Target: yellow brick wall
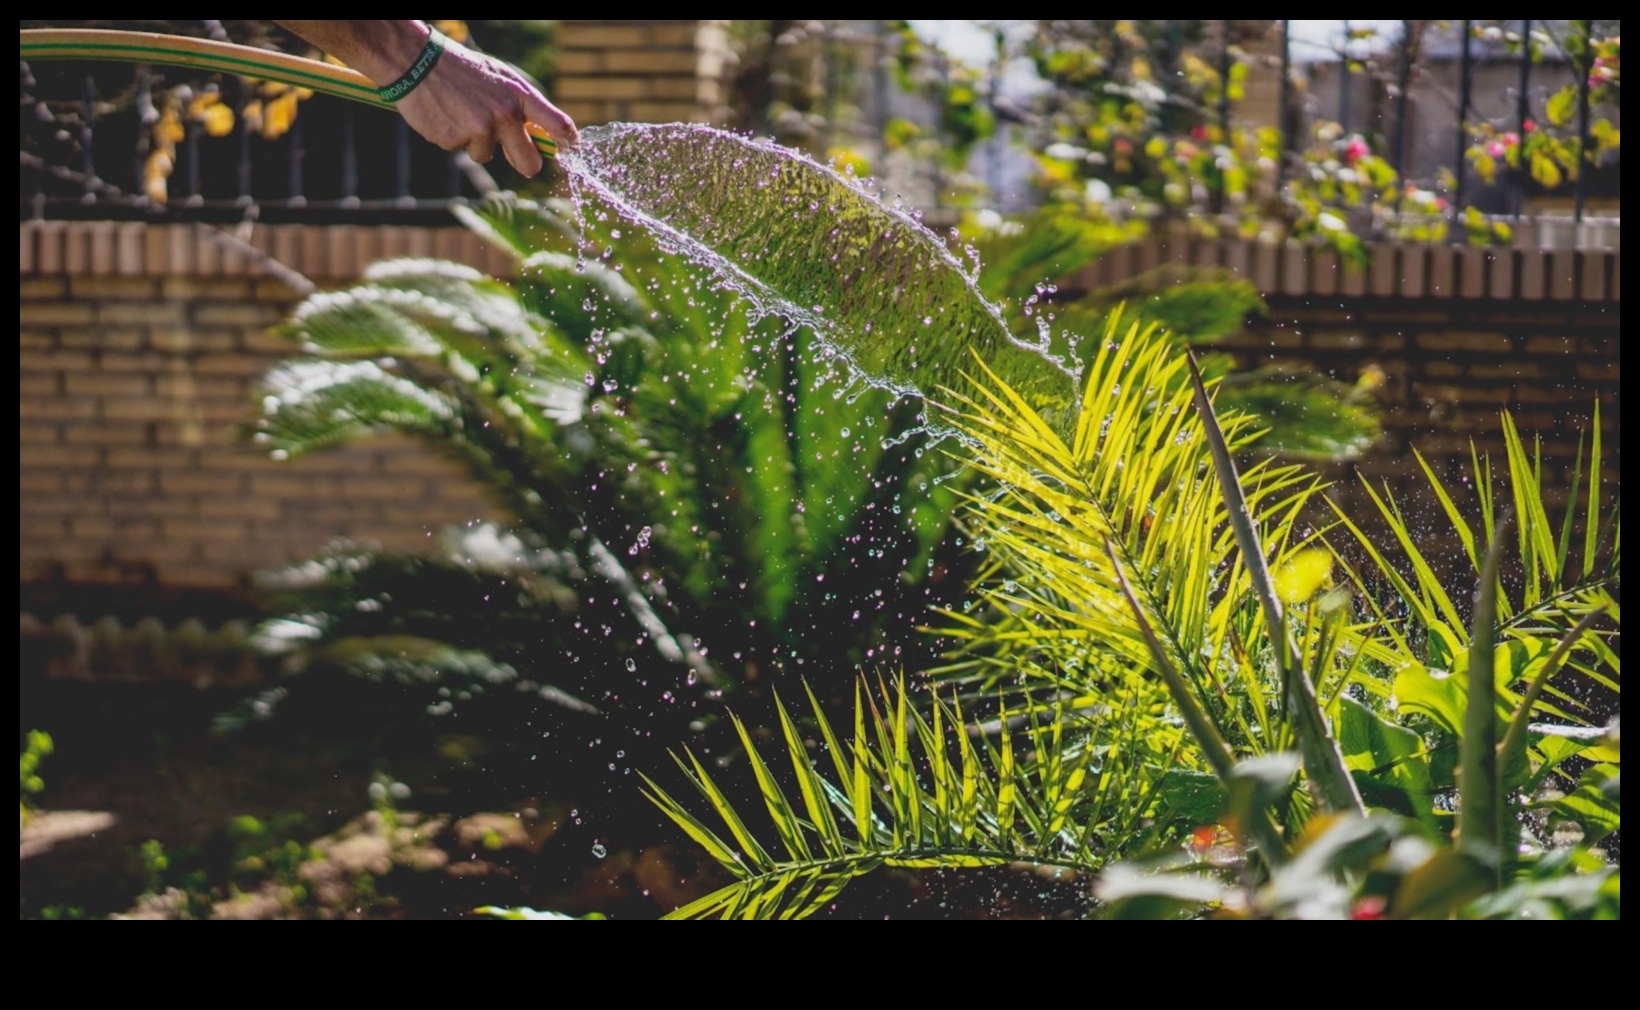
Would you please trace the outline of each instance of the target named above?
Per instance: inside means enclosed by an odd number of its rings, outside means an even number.
[[[259,411],[255,393],[260,377],[292,348],[270,329],[298,300],[292,289],[245,266],[237,276],[199,265],[201,238],[190,229],[157,227],[156,260],[137,255],[144,241],[100,263],[67,252],[70,247],[89,250],[111,226],[21,226],[20,315],[20,584],[57,583],[242,591],[254,571],[307,557],[338,536],[374,542],[394,551],[423,551],[442,526],[498,514],[455,462],[418,443],[392,436],[290,462],[274,462],[244,437]],[[379,235],[361,238],[357,229],[312,229],[286,236],[321,253],[314,272],[338,282],[362,267],[365,258],[336,251],[383,244]],[[398,230],[403,244],[497,266],[450,230]],[[191,276],[169,275],[173,251],[194,263]]]
[[[1335,253],[1295,243],[1280,245],[1178,238],[1138,243],[1118,249],[1061,287],[1065,293],[1141,281],[1162,266],[1219,269],[1249,280],[1268,301],[1271,312],[1245,331],[1214,346],[1234,354],[1246,368],[1296,360],[1351,384],[1371,365],[1384,377],[1374,396],[1383,408],[1384,435],[1374,449],[1353,465],[1333,468],[1337,496],[1359,517],[1373,514],[1357,477],[1388,484],[1412,508],[1429,504],[1427,484],[1412,452],[1421,452],[1443,479],[1460,483],[1471,470],[1470,445],[1501,460],[1500,413],[1509,410],[1525,434],[1539,436],[1551,498],[1564,501],[1579,443],[1590,433],[1594,400],[1600,399],[1607,481],[1614,490],[1620,478],[1621,252],[1372,245],[1365,267],[1346,266]]]
[[[557,73],[552,99],[582,126],[617,121],[656,122],[722,122],[726,119],[724,83],[731,64],[726,21],[702,20],[648,21],[588,21],[567,20],[559,22]]]

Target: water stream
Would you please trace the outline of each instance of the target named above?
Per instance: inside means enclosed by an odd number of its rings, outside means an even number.
[[[1015,338],[998,307],[982,296],[976,283],[977,265],[966,264],[908,210],[885,202],[865,185],[789,149],[700,125],[613,124],[584,130],[580,148],[560,159],[579,201],[591,194],[649,233],[665,252],[687,258],[742,295],[757,312],[776,315],[811,330],[830,354],[847,365],[856,381],[926,399],[948,389],[969,393],[977,357],[1035,405],[1050,412],[1072,401],[1075,377],[1044,354],[1044,347]],[[941,428],[937,416],[930,416],[930,428]]]

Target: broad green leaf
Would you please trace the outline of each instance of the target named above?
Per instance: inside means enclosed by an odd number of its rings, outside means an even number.
[[[1344,697],[1338,703],[1339,739],[1349,768],[1363,784],[1363,793],[1369,804],[1388,808],[1403,815],[1415,817],[1438,829],[1442,822],[1433,805],[1435,791],[1423,740],[1416,733],[1385,720],[1352,698]]]
[[[1538,804],[1579,825],[1584,831],[1584,844],[1593,844],[1620,829],[1620,800],[1606,792],[1605,785],[1619,777],[1618,767],[1610,765],[1596,765],[1585,771],[1577,789],[1568,795]]]
[[[1545,108],[1548,119],[1554,126],[1563,126],[1571,122],[1577,111],[1577,88],[1567,85],[1553,93],[1546,102]]]
[[[1558,187],[1563,180],[1562,170],[1552,157],[1541,153],[1534,153],[1530,159],[1530,170],[1532,178],[1546,189],[1553,189]]]
[[[1240,413],[1260,429],[1258,448],[1292,457],[1327,460],[1354,459],[1371,448],[1381,432],[1378,411],[1357,395],[1351,386],[1290,366],[1272,366],[1227,374],[1221,382],[1216,402],[1220,411]]]
[[[1336,891],[1336,882],[1345,872],[1358,872],[1373,858],[1386,851],[1395,837],[1394,818],[1340,814],[1326,816],[1313,823],[1300,840],[1293,859],[1273,872],[1263,894],[1263,901],[1271,908],[1288,909]]]
[[[1406,875],[1397,889],[1389,908],[1390,917],[1398,919],[1449,919],[1466,905],[1485,894],[1491,889],[1495,871],[1473,857],[1454,849],[1442,849]]]
[[[1421,664],[1409,664],[1395,677],[1394,696],[1399,711],[1427,716],[1449,733],[1457,736],[1462,732],[1464,708],[1467,695],[1463,678],[1444,670],[1437,671]]]
[[[1170,816],[1187,828],[1218,823],[1228,809],[1229,795],[1224,786],[1214,774],[1174,768],[1162,775],[1157,788],[1158,799],[1166,806]]]

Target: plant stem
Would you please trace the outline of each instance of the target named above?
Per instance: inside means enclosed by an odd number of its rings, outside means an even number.
[[[1151,653],[1157,669],[1215,775],[1227,789],[1231,788],[1235,770],[1234,758],[1226,742],[1159,640],[1147,618],[1113,544],[1107,539],[1106,550],[1114,567],[1117,580]],[[1278,828],[1267,809],[1261,807],[1246,811],[1244,827],[1269,865],[1279,865],[1287,861],[1288,850]]]
[[[1288,635],[1283,611],[1240,481],[1239,474],[1210,399],[1194,354],[1186,351],[1197,406],[1205,428],[1231,524],[1265,618],[1272,647],[1276,657],[1289,713],[1297,723],[1296,730],[1306,774],[1319,788],[1323,801],[1334,811],[1365,814],[1364,803],[1319,702],[1316,691],[1302,665],[1296,645]]]
[[[1496,706],[1495,651],[1498,579],[1508,520],[1507,515],[1499,524],[1487,552],[1480,579],[1470,643],[1466,710],[1460,760],[1459,845],[1469,854],[1485,863],[1495,875],[1495,885],[1501,888],[1503,868],[1501,847],[1503,803],[1498,767],[1499,761]]]

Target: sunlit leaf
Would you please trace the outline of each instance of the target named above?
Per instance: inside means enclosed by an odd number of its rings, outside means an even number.
[[[1287,605],[1295,605],[1307,602],[1327,583],[1332,571],[1332,558],[1329,552],[1319,548],[1311,548],[1299,552],[1284,561],[1273,573],[1277,594]]]

